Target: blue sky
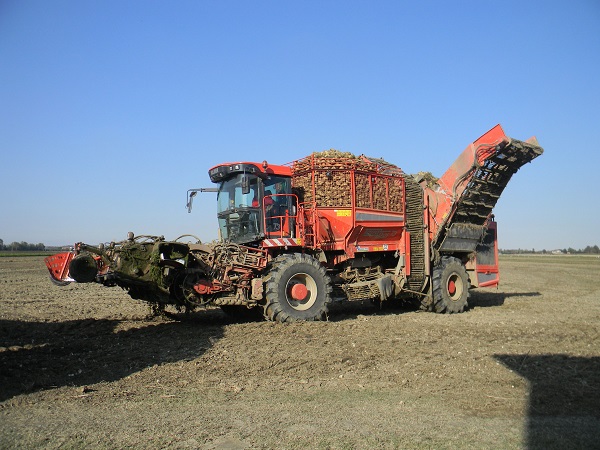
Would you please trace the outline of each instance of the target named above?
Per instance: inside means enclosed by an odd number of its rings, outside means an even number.
[[[190,232],[207,241],[217,238],[215,194],[198,195],[191,215],[184,207],[188,188],[210,187],[207,169],[221,162],[243,160],[285,163],[328,148],[384,158],[411,173],[426,170],[440,176],[468,144],[499,122],[510,137],[523,140],[535,134],[546,152],[516,174],[495,208],[501,248],[579,248],[600,243],[597,232],[600,227],[598,192],[600,109],[600,2],[593,0],[553,1],[218,1],[38,1],[0,0],[0,237],[6,244],[15,241],[61,245],[82,241],[92,244],[124,239],[127,233],[164,235],[168,240]]]

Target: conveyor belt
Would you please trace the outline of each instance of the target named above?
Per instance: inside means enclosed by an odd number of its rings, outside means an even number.
[[[512,176],[518,169],[538,156],[544,151],[537,145],[513,139],[497,147],[495,152],[484,161],[482,165],[473,169],[472,178],[467,185],[462,194],[455,202],[454,215],[450,222],[467,223],[478,225],[483,225]]]
[[[408,279],[408,288],[415,291],[420,291],[422,286],[425,274],[425,248],[424,237],[423,200],[424,192],[420,185],[408,175],[405,179],[406,205],[406,227],[410,234],[410,261],[411,267]]]

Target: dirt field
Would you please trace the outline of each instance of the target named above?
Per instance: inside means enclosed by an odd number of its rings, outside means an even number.
[[[501,259],[502,283],[498,290],[473,290],[469,312],[450,316],[403,309],[380,310],[367,303],[336,305],[326,322],[281,325],[267,322],[235,323],[218,309],[201,311],[180,322],[162,318],[147,319],[147,305],[131,299],[119,288],[72,284],[62,289],[50,283],[41,257],[0,258],[0,448],[199,448],[204,449],[537,448],[600,448],[600,259],[581,257],[515,257]]]

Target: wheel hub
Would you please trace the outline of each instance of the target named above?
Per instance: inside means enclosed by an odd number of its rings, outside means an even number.
[[[290,294],[292,299],[296,301],[301,301],[305,300],[308,295],[308,290],[304,284],[299,283],[292,286]]]
[[[454,280],[450,280],[448,284],[448,291],[451,296],[455,295],[456,291],[456,285]]]

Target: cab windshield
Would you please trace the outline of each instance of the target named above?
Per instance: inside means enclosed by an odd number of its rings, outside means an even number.
[[[260,212],[256,199],[258,198],[258,177],[245,174],[239,174],[234,177],[224,181],[219,185],[217,197],[217,213],[220,231],[222,239],[238,243],[247,243],[260,239],[260,223],[261,225]],[[247,183],[246,190],[242,187]]]
[[[290,237],[290,231],[294,225],[294,219],[290,220],[293,203],[291,192],[291,181],[289,177],[270,176],[263,181],[253,174],[239,173],[219,184],[217,198],[217,213],[221,239],[230,241],[240,244],[247,244],[258,241],[266,237]]]

